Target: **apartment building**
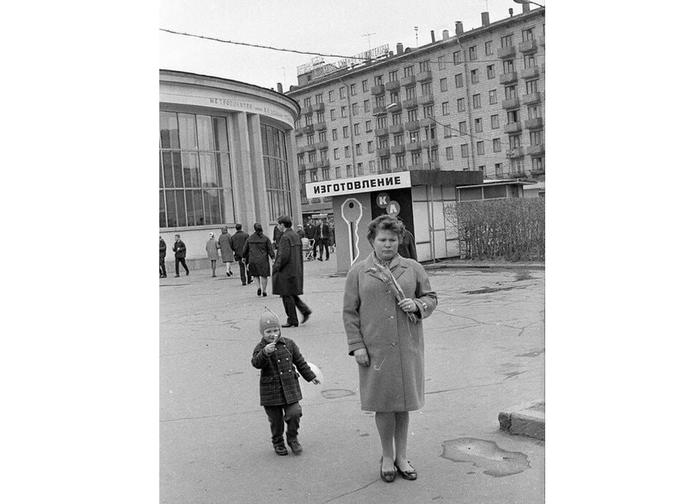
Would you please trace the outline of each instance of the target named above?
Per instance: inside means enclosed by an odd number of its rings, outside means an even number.
[[[481,170],[487,178],[515,177],[543,180],[545,172],[544,123],[544,8],[531,9],[524,3],[522,13],[491,23],[488,12],[481,13],[482,25],[466,32],[457,20],[454,36],[444,29],[439,41],[431,31],[431,43],[415,48],[406,48],[400,43],[383,57],[337,70],[327,63],[321,71],[310,70],[298,76],[299,86],[292,86],[287,94],[299,102],[302,111],[295,124],[296,152],[303,209],[323,209],[323,201],[306,199],[304,183],[403,170]]]

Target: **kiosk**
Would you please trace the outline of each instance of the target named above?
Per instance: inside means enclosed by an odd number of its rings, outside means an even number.
[[[380,215],[389,214],[400,218],[414,236],[419,261],[431,261],[460,255],[457,230],[451,223],[445,221],[445,207],[456,203],[456,186],[477,185],[483,183],[483,174],[479,171],[445,171],[413,170],[408,171],[377,174],[336,180],[306,183],[307,197],[331,197],[334,215],[337,267],[338,273],[346,273],[356,261],[369,255],[371,247],[366,237],[369,222]]]

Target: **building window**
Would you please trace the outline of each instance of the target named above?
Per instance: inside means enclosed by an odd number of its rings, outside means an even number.
[[[402,121],[401,120],[401,112],[394,112],[396,113],[392,113],[391,117],[392,121],[392,125],[397,126],[395,125],[400,125]]]
[[[500,126],[499,119],[499,115],[497,114],[493,115],[491,115],[491,129],[498,129]]]
[[[453,53],[453,61],[454,65],[457,65],[461,63],[461,51],[456,51],[454,52]]]
[[[485,55],[491,55],[493,54],[492,45],[492,41],[486,41],[484,45],[485,53]]]
[[[518,135],[513,135],[509,136],[509,149],[513,149],[517,148],[521,146],[521,137],[518,133]]]
[[[357,103],[352,103],[351,106],[351,111],[353,116],[359,115],[358,114],[359,110],[358,105]]]
[[[366,79],[364,80],[362,80],[362,90],[363,92],[367,92],[368,90],[368,80]]]
[[[535,56],[531,54],[527,54],[529,55],[524,55],[524,68],[528,69],[536,66]]]
[[[379,145],[377,146],[381,149],[387,148],[388,146],[388,137],[384,136],[386,137],[380,137],[379,141],[378,139]]]
[[[495,166],[495,174],[497,177],[501,177],[503,176],[503,172],[502,163],[496,163]]]
[[[492,140],[492,148],[494,153],[501,152],[501,140],[500,138],[496,138]]]
[[[332,108],[334,109],[330,109],[330,117],[331,121],[336,120],[336,109]]]
[[[455,87],[458,88],[462,88],[463,86],[463,75],[460,73],[455,75]]]
[[[338,139],[338,134],[337,129],[332,129],[332,140],[334,140],[334,141]]]
[[[413,99],[416,97],[415,90],[415,86],[411,86],[406,88],[406,99]]]
[[[431,105],[427,105],[423,107],[423,112],[424,118],[434,117],[433,116],[433,106]]]
[[[306,136],[307,145],[313,145],[314,143],[314,135],[312,134]]]
[[[356,155],[361,155],[362,153],[362,145],[361,143],[357,143],[355,146],[355,151]]]
[[[505,99],[507,100],[511,100],[517,97],[517,90],[515,85],[508,85],[510,86],[505,86]]]
[[[473,107],[474,109],[478,109],[482,107],[481,106],[480,94],[477,94],[473,95]]]
[[[385,95],[382,94],[375,97],[375,103],[376,107],[384,107],[385,105]]]
[[[533,28],[527,28],[522,31],[522,40],[525,41],[529,40],[533,40],[534,37]]]
[[[311,113],[304,115],[305,122],[305,126],[306,124],[308,126],[313,124],[313,114]]]
[[[417,129],[417,131],[409,131],[409,143],[416,143],[416,142],[420,141],[420,133]]]
[[[339,148],[334,148],[333,151],[334,160],[339,160],[340,158]]]
[[[476,144],[477,150],[477,154],[480,155],[484,155],[484,142],[482,141],[478,141]]]
[[[443,125],[443,128],[444,138],[450,138],[452,135],[452,130],[450,126],[448,125]]]
[[[408,66],[404,67],[404,77],[409,77],[413,75],[414,75],[414,69],[413,65]]]
[[[334,94],[334,90],[329,90],[328,93],[328,101],[330,102],[334,102],[335,100]]]
[[[466,143],[460,145],[461,155],[462,158],[467,158],[468,156],[468,146]]]
[[[351,83],[350,86],[350,94],[351,96],[355,96],[356,94],[356,85],[355,83]]]
[[[529,105],[527,109],[528,113],[528,117],[529,119],[533,119],[541,117],[541,110],[539,105]]]
[[[505,60],[502,62],[503,66],[503,72],[506,73],[510,73],[514,71],[514,64],[513,60]]]
[[[474,129],[476,133],[480,133],[483,131],[483,127],[482,118],[475,118],[474,121]]]
[[[542,133],[541,129],[536,131],[530,131],[530,144],[534,146],[537,145],[541,145],[542,143]]]
[[[387,126],[387,120],[386,116],[385,116],[381,115],[383,116],[378,116],[376,120],[377,122],[377,126],[375,126],[379,129],[388,127]]]
[[[357,165],[357,176],[361,176],[364,175],[363,163],[362,162],[358,162]]]
[[[314,151],[308,153],[308,159],[310,164],[312,164],[316,162],[316,152]]]
[[[414,151],[412,152],[411,153],[411,163],[413,166],[417,166],[421,164],[422,160],[421,152],[419,151]]]
[[[534,79],[536,80],[531,80],[526,82],[526,94],[532,94],[537,92],[538,90],[538,79]]]
[[[501,46],[502,48],[511,47],[513,44],[512,38],[512,34],[509,34],[502,37],[501,38]]]
[[[470,76],[472,85],[473,84],[475,84],[479,82],[479,78],[478,69],[475,69],[470,71]]]
[[[346,116],[347,118],[347,106],[341,106],[341,117],[345,118]]]
[[[466,121],[460,121],[458,127],[459,125],[459,131],[461,135],[463,135],[467,133],[467,125]]]
[[[320,131],[318,135],[319,139],[318,137],[319,142],[323,142],[327,140],[326,133],[326,131]]]
[[[518,122],[520,118],[519,117],[519,111],[517,110],[507,111],[507,120],[508,124],[510,124]]]
[[[404,144],[404,138],[403,134],[398,134],[393,136],[394,143],[392,144],[395,146],[400,146]]]
[[[340,99],[345,99],[346,97],[346,89],[344,86],[339,88],[339,95]]]
[[[291,190],[288,175],[288,170],[286,136],[284,131],[269,125],[261,124],[263,164],[268,200],[269,216],[291,215]]]
[[[376,173],[376,164],[375,160],[370,160],[369,163],[369,173],[374,174],[372,173]]]
[[[394,71],[390,71],[388,75],[388,82],[393,82],[398,80],[398,70],[392,70]]]
[[[461,98],[457,99],[457,111],[460,112],[464,112],[465,110],[465,100],[464,98]]]
[[[341,168],[341,167],[337,166],[339,167],[335,167],[335,178],[338,179],[342,177]]]
[[[478,171],[485,172],[485,165],[480,165],[477,167]]]
[[[400,100],[398,91],[391,91],[390,94],[390,104],[394,103],[398,103]]]
[[[365,121],[365,131],[367,132],[371,132],[372,130],[372,124],[371,120],[367,120],[369,121]]]
[[[390,172],[390,165],[388,156],[383,158],[380,158],[380,173],[385,173]]]
[[[399,154],[395,155],[395,160],[397,169],[401,168],[405,168],[405,155],[403,154]]]
[[[438,69],[441,70],[445,69],[446,68],[445,57],[444,55],[438,57]]]
[[[322,179],[325,180],[329,180],[330,178],[330,168],[322,168]]]
[[[441,92],[443,92],[447,91],[447,78],[441,78],[440,81],[440,88]]]
[[[346,165],[346,177],[348,177],[348,178],[353,176],[352,167],[351,165]]]
[[[495,77],[495,65],[493,64],[489,65],[487,65],[487,79],[494,79]]]
[[[346,145],[345,147],[344,145],[344,156],[346,159],[351,157],[350,151],[350,147]]]
[[[303,102],[304,104],[304,108],[308,108],[311,107],[311,97],[306,97]]]
[[[533,157],[532,160],[532,171],[537,171],[539,172],[544,171],[544,158],[540,157]]]
[[[349,127],[347,126],[343,126],[342,130],[343,132],[343,138],[346,139],[349,137]]]
[[[446,147],[445,151],[446,159],[449,160],[453,160],[454,158],[453,152],[453,148],[451,147]]]
[[[355,135],[360,135],[360,127],[359,123],[355,123],[353,126],[353,130]]]
[[[316,169],[314,169],[309,172],[311,182],[315,182],[318,181],[318,170]],[[270,214],[273,215],[289,215],[286,213],[281,213],[283,214],[277,213],[275,214]]]
[[[320,160],[324,162],[328,160],[328,153],[327,149],[323,149],[319,151],[320,155]]]
[[[231,162],[226,125],[226,118],[206,115],[169,112],[160,112],[160,228],[173,227],[200,226],[211,224],[219,224],[223,222],[224,191],[221,173],[229,171]],[[286,171],[287,164],[285,148],[284,168]]]
[[[418,119],[418,113],[416,108],[409,110],[407,116],[408,114],[408,121],[417,121]]]
[[[369,113],[370,111],[370,100],[364,100],[363,105],[364,111],[365,113]]]
[[[432,91],[431,84],[429,83],[422,83],[421,86],[421,95],[424,96],[432,96]]]
[[[496,104],[498,101],[497,94],[497,90],[495,89],[491,90],[489,90],[489,104]]]
[[[472,61],[476,60],[477,58],[477,46],[470,46],[468,50],[469,56],[469,60]]]
[[[421,72],[425,72],[430,71],[430,64],[429,60],[426,60],[419,62],[419,71]]]
[[[449,115],[449,102],[443,102],[442,105],[442,115]]]
[[[367,144],[367,152],[370,153],[374,153],[374,146],[373,141],[368,141]]]
[[[379,86],[383,84],[383,76],[381,75],[376,75],[378,76],[374,76],[374,80],[375,86]]]

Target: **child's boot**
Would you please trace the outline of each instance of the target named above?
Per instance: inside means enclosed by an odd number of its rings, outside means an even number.
[[[297,438],[287,438],[287,443],[291,449],[295,456],[296,455],[300,455],[303,451],[302,447]]]
[[[273,446],[276,454],[281,456],[285,456],[288,455],[288,451],[284,443],[280,443],[282,444],[274,444]]]

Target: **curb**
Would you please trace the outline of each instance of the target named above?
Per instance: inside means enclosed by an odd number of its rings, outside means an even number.
[[[538,400],[524,405],[520,405],[498,414],[498,418],[500,426],[500,430],[507,432],[513,435],[521,435],[545,441],[545,400]]]

